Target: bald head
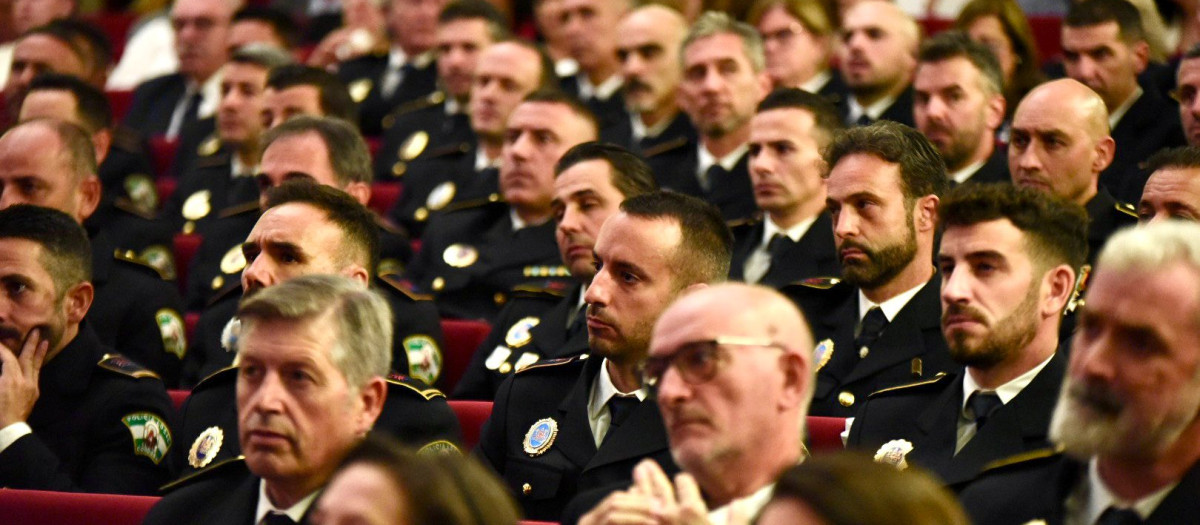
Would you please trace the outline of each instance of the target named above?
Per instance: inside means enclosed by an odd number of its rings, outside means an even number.
[[[656,336],[670,325],[681,325],[694,322],[699,325],[709,325],[718,318],[728,320],[717,324],[726,324],[736,328],[722,330],[722,334],[749,337],[761,337],[786,344],[788,353],[795,353],[810,361],[813,343],[811,333],[802,315],[793,302],[772,288],[735,282],[728,282],[702,288],[683,296],[667,309],[659,319],[654,332]]]
[[[617,45],[617,54],[621,64],[621,72],[625,82],[625,100],[630,110],[653,120],[673,111],[675,107],[675,93],[682,73],[679,66],[680,46],[687,34],[688,24],[678,12],[660,5],[651,4],[631,11],[621,20],[616,29]]]
[[[1098,175],[1111,163],[1116,144],[1109,134],[1106,106],[1100,96],[1083,84],[1073,79],[1060,79],[1043,84],[1034,89],[1019,103],[1013,119],[1009,152],[1009,165],[1014,184],[1040,189],[1085,206],[1097,192]]]
[[[895,3],[879,0],[869,0],[855,4],[843,14],[841,35],[842,45],[839,49],[843,74],[848,85],[860,104],[869,105],[888,96],[896,96],[910,83],[916,64],[916,56],[920,38],[920,28],[914,19],[903,11]]]

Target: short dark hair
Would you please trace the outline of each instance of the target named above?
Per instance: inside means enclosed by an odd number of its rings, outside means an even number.
[[[481,20],[485,22],[489,36],[493,42],[499,41],[510,37],[511,33],[508,28],[508,21],[502,13],[491,3],[485,0],[454,0],[447,3],[438,16],[438,24],[443,25],[454,21],[465,20]]]
[[[39,118],[20,123],[10,128],[5,132],[4,136],[26,127],[44,127],[54,134],[58,141],[61,149],[58,153],[59,162],[70,171],[71,184],[78,186],[86,177],[97,174],[97,162],[94,145],[89,134],[81,128],[75,124],[55,119],[45,118]],[[39,151],[28,153],[32,155],[44,155],[51,152]]]
[[[539,77],[535,90],[555,90],[560,89],[559,78],[557,74],[554,60],[549,54],[545,47],[537,43],[522,38],[514,37],[510,37],[493,42],[493,45],[501,43],[506,43],[515,45],[535,54],[538,58],[539,68]]]
[[[55,73],[42,73],[35,77],[30,84],[29,93],[37,91],[64,91],[70,93],[77,103],[77,115],[85,131],[92,134],[111,127],[113,119],[112,112],[107,96],[99,89],[79,78],[74,76]]]
[[[1188,146],[1184,146],[1160,150],[1149,157],[1145,162],[1144,171],[1150,173],[1167,168],[1200,168],[1200,147]]]
[[[279,185],[266,191],[266,209],[292,203],[308,204],[324,212],[328,220],[338,227],[343,233],[342,237],[343,249],[338,252],[347,262],[358,262],[373,276],[379,257],[379,233],[375,214],[344,191],[307,180],[287,180]]]
[[[373,177],[369,149],[356,127],[344,120],[336,118],[301,115],[292,118],[266,132],[262,139],[261,151],[265,151],[274,142],[283,138],[301,135],[311,132],[317,134],[323,141],[328,151],[330,164],[339,185],[343,188],[354,182],[371,183]]]
[[[990,49],[980,43],[971,40],[966,33],[956,30],[951,30],[940,33],[929,38],[922,43],[918,55],[919,64],[942,62],[955,58],[964,58],[979,72],[983,82],[982,88],[991,94],[1004,94],[1004,76],[997,59]]]
[[[55,20],[46,24],[32,28],[18,37],[17,41],[36,35],[43,35],[58,41],[67,46],[85,67],[94,68],[96,63],[95,57],[87,42],[79,31],[80,25],[76,24],[69,24],[64,20]]]
[[[254,65],[268,70],[288,64],[294,63],[294,58],[285,51],[268,44],[258,43],[251,43],[243,46],[232,52],[229,59],[230,63]]]
[[[560,158],[555,167],[556,176],[577,164],[592,160],[602,160],[611,167],[611,184],[627,198],[658,190],[651,168],[641,158],[625,149],[614,144],[591,141],[579,144],[571,148]]]
[[[114,49],[107,35],[95,26],[80,20],[68,18],[51,21],[46,25],[60,28],[65,34],[70,35],[72,41],[78,49],[82,60],[87,63],[93,77],[97,72],[106,72],[114,57]]]
[[[298,86],[312,86],[317,90],[321,109],[325,116],[337,118],[354,123],[358,122],[358,108],[345,85],[333,74],[321,69],[300,64],[286,64],[271,69],[268,75],[266,87],[279,91]]]
[[[1087,233],[1088,216],[1085,210],[1079,205],[1041,191],[1005,183],[960,185],[949,191],[939,203],[938,214],[941,229],[969,226],[988,221],[1007,219],[1026,236],[1031,258],[1041,263],[1046,268],[1064,263],[1078,270],[1085,262],[1088,254]]]
[[[773,90],[757,105],[756,114],[778,109],[797,109],[807,111],[812,114],[816,128],[821,132],[818,142],[822,147],[827,146],[832,140],[835,134],[846,127],[833,103],[824,97],[798,88],[781,87]]]
[[[39,261],[55,282],[56,296],[60,300],[69,288],[84,281],[90,281],[92,274],[92,256],[90,244],[86,233],[80,224],[71,216],[58,210],[26,204],[19,204],[0,210],[0,238],[22,239],[34,242],[43,247],[43,254]]]
[[[855,154],[868,154],[890,163],[899,165],[900,183],[905,200],[910,203],[918,198],[929,195],[941,195],[949,189],[949,182],[943,160],[926,137],[911,127],[885,120],[880,120],[868,126],[853,127],[844,130],[836,135],[825,156],[831,171],[843,157]]]
[[[677,274],[674,281],[678,290],[692,284],[720,282],[727,278],[732,254],[733,235],[716,206],[698,198],[668,190],[660,190],[626,199],[620,206],[621,211],[630,216],[648,220],[668,220],[679,224],[682,236],[679,249],[675,255]]]
[[[1143,27],[1141,14],[1135,6],[1126,0],[1085,0],[1078,3],[1071,3],[1063,20],[1063,27],[1078,28],[1097,26],[1108,23],[1117,23],[1120,38],[1124,43],[1131,44],[1146,40],[1145,31]]]
[[[297,44],[300,33],[297,24],[288,14],[278,9],[263,5],[247,5],[234,13],[231,20],[231,24],[241,21],[257,21],[268,25],[278,38],[282,40],[286,49],[293,49]]]
[[[526,96],[521,103],[539,102],[540,103],[553,103],[565,105],[577,116],[587,121],[594,132],[598,134],[599,130],[599,121],[593,111],[577,98],[559,89],[555,88],[549,89],[539,88]]]

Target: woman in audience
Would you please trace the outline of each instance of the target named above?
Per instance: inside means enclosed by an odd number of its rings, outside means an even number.
[[[770,502],[765,506],[756,523],[760,525],[872,525],[877,524],[900,525],[966,525],[970,523],[954,497],[927,473],[911,466],[901,470],[890,464],[877,463],[867,456],[852,452],[839,452],[834,454],[811,456],[802,463],[785,471],[777,482]]]
[[[386,20],[381,0],[343,0],[343,25],[329,34],[314,48],[307,61],[310,66],[324,68],[375,52],[387,53],[389,40],[386,34]]]
[[[1018,103],[1028,91],[1045,80],[1040,68],[1039,54],[1031,27],[1016,0],[971,0],[963,9],[955,22],[955,28],[966,32],[971,39],[983,44],[991,49],[999,61],[1004,77],[1008,116],[1012,115]]]

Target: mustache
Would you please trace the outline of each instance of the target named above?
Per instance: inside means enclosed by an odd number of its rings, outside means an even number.
[[[1102,413],[1112,415],[1117,415],[1122,411],[1125,405],[1119,396],[1108,388],[1080,383],[1071,383],[1067,389],[1067,395],[1074,402]]]
[[[965,317],[971,320],[982,323],[986,321],[985,317],[979,310],[972,306],[960,304],[952,304],[944,308],[941,320],[944,326],[951,317]]]

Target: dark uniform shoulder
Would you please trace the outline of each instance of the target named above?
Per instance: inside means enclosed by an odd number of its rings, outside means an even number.
[[[236,380],[238,366],[228,366],[210,374],[199,381],[192,389],[193,394],[199,391],[216,387]]]
[[[736,235],[739,231],[753,228],[762,222],[762,218],[760,214],[753,216],[727,221],[727,225]]]
[[[810,293],[813,291],[819,291],[830,290],[838,287],[842,280],[837,277],[825,276],[827,277],[812,277],[795,281],[784,286],[783,289],[791,291],[800,291]]]
[[[183,476],[160,487],[159,491],[163,493],[171,492],[186,486],[212,479],[231,477],[235,477],[248,474],[248,469],[245,464],[245,455],[239,455],[215,462],[189,474]]]
[[[150,378],[162,380],[155,372],[154,372],[120,354],[114,353],[109,353],[104,355],[97,364],[100,368],[120,375],[137,379]]]
[[[398,117],[441,104],[446,101],[446,96],[443,91],[437,90],[426,95],[398,105],[392,112],[390,116],[394,117]],[[385,120],[385,127],[390,127]]]
[[[644,158],[650,158],[656,156],[684,147],[690,142],[689,138],[685,136],[681,136],[650,147],[646,149],[641,153]]]
[[[516,301],[521,300],[528,301],[543,302],[547,301],[556,303],[566,296],[567,291],[567,287],[557,281],[545,283],[544,285],[519,285],[513,288],[510,293],[510,301]]]
[[[427,301],[433,300],[432,296],[414,292],[404,285],[399,278],[392,274],[378,276],[376,280],[385,285],[386,290],[394,294],[398,297],[412,302]]]
[[[1040,467],[1063,458],[1062,448],[1056,447],[1048,447],[1024,452],[993,461],[985,465],[981,472],[996,473]]]
[[[932,378],[886,388],[871,393],[868,397],[872,399],[879,397],[884,397],[894,395],[902,395],[918,393],[923,393],[931,391],[940,391],[952,377],[944,372],[939,372]]]
[[[588,357],[587,353],[575,356],[545,360],[536,362],[523,367],[516,370],[515,374],[544,373],[548,372],[553,373],[568,370],[573,370],[583,366],[584,362]]]
[[[490,208],[499,208],[500,205],[507,206],[498,193],[493,193],[483,198],[466,200],[450,203],[442,209],[446,213],[486,210]]]
[[[414,394],[422,398],[427,401],[446,397],[444,393],[437,389],[417,379],[404,375],[393,372],[386,377],[386,380],[389,385],[389,391],[408,393]]]
[[[123,251],[118,249],[114,253],[114,259],[120,263],[125,267],[133,269],[137,272],[163,280],[168,280],[169,278],[165,271],[151,264],[147,261],[141,258],[137,253],[132,250],[125,250]]]
[[[1133,204],[1118,201],[1114,205],[1114,207],[1118,212],[1136,219],[1138,218],[1136,208]]]

